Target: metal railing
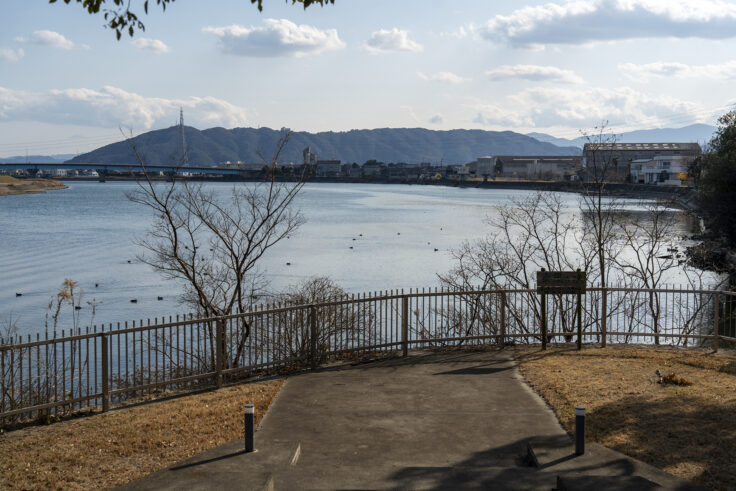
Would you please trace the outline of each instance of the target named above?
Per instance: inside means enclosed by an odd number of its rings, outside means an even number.
[[[0,339],[0,426],[87,410],[106,410],[115,405],[171,391],[191,391],[221,385],[228,379],[308,368],[358,352],[383,352],[405,356],[410,348],[489,344],[533,344],[542,342],[540,299],[535,290],[425,289],[390,291],[347,296],[309,305],[265,304],[242,314],[210,318],[186,316],[80,329],[69,332]],[[681,346],[708,346],[717,351],[720,342],[736,342],[736,301],[733,292],[680,289],[589,288],[581,303],[582,343],[636,343]],[[547,341],[554,343],[577,341],[578,312],[574,296],[547,295]]]

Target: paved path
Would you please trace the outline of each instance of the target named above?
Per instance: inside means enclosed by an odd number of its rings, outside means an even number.
[[[566,443],[570,442],[547,405],[522,382],[509,352],[496,350],[471,352],[415,353],[404,359],[393,359],[327,369],[289,377],[256,433],[256,453],[243,454],[243,440],[236,440],[167,469],[126,485],[128,489],[381,489],[392,488],[435,489],[552,489],[560,472],[580,472],[627,476],[639,474],[676,489],[681,483],[652,468],[605,449],[592,446],[585,459],[565,456],[533,469],[524,461],[528,441],[539,438]]]

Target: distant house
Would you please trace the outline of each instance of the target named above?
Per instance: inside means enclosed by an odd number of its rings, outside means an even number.
[[[388,169],[388,176],[390,180],[409,180],[414,181],[419,178],[420,170],[418,166],[411,166],[405,163],[400,163],[396,164],[389,164]]]
[[[48,177],[59,178],[75,176],[78,174],[75,170],[55,168],[57,169],[45,169],[39,173],[43,176]]]
[[[361,178],[363,175],[363,171],[361,167],[357,163],[353,163],[349,165],[348,164],[347,169],[347,170],[343,172],[349,177],[355,179]]]
[[[374,160],[370,160],[363,164],[362,169],[364,177],[384,177],[387,173],[387,168],[383,162],[378,162]]]
[[[316,177],[336,177],[341,175],[341,160],[318,160],[316,163]]]
[[[477,162],[476,176],[482,171],[484,176],[494,175],[498,177],[529,180],[544,180],[567,181],[576,179],[582,167],[582,156],[496,156],[492,157],[480,157]],[[490,174],[488,168],[492,164],[494,174]]]
[[[607,180],[624,182],[629,178],[634,182],[641,182],[638,166],[645,160],[651,161],[658,157],[668,157],[660,162],[677,160],[677,162],[693,162],[702,152],[700,145],[695,143],[585,143],[583,151],[583,165],[585,169],[586,179],[590,179],[596,176],[603,177]],[[637,169],[631,167],[636,160]],[[638,174],[634,180],[635,169]]]
[[[462,179],[467,177],[471,175],[471,174],[475,174],[475,167],[474,162],[470,164],[460,164],[448,166],[448,169],[453,169],[455,175]]]

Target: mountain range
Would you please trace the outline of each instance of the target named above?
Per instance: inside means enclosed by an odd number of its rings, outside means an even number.
[[[680,128],[664,128],[632,131],[615,135],[617,142],[626,143],[643,143],[652,142],[685,143],[693,142],[702,144],[709,141],[717,128],[713,126],[705,124],[694,124]],[[559,146],[573,146],[581,149],[588,140],[583,136],[571,139],[558,138],[548,134],[542,133],[527,133],[526,135],[543,142],[552,143]]]
[[[0,163],[23,163],[27,162],[40,163],[62,163],[74,157],[77,154],[56,154],[48,156],[42,155],[33,155],[15,156],[0,158]]]
[[[302,163],[302,150],[308,147],[321,159],[337,159],[347,162],[361,163],[373,159],[378,161],[416,163],[426,161],[434,163],[461,163],[470,162],[483,155],[579,155],[586,139],[582,137],[571,139],[558,138],[544,133],[529,133],[525,135],[510,131],[457,130],[439,131],[417,128],[384,128],[369,130],[353,130],[345,132],[293,132],[280,157],[280,161]],[[277,142],[284,132],[267,128],[213,128],[202,130],[184,126],[184,134],[189,165],[211,166],[228,161],[235,162],[259,163],[270,161]],[[181,159],[181,134],[178,125],[165,129],[150,131],[133,138],[132,143],[148,165],[176,165]],[[123,140],[77,156],[68,154],[20,156],[0,158],[0,163],[58,163],[66,161],[84,163],[137,163],[129,143]],[[705,124],[694,124],[680,128],[665,128],[634,131],[616,135],[618,142],[708,142],[716,128]]]
[[[387,162],[403,162],[413,164],[422,162],[443,163],[459,163],[470,162],[483,155],[577,155],[581,151],[574,146],[562,147],[510,131],[457,130],[437,131],[419,128],[386,128],[380,129],[314,133],[294,131],[280,156],[280,162],[302,163],[303,150],[308,147],[321,159],[337,159],[347,162],[363,163],[372,159]],[[265,128],[214,128],[203,130],[185,126],[184,130],[189,166],[209,166],[229,161],[233,162],[260,163],[270,160],[282,131]],[[132,139],[132,143],[147,165],[176,165],[182,153],[180,127],[174,126],[169,128],[147,132]],[[69,162],[82,163],[137,163],[130,144],[124,141],[101,147],[91,152],[76,156]]]

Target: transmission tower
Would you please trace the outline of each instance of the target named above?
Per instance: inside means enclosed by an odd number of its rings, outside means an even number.
[[[186,144],[184,130],[184,126],[183,109],[181,106],[180,109],[179,130],[180,136],[180,144],[181,166],[188,167],[188,154]]]

